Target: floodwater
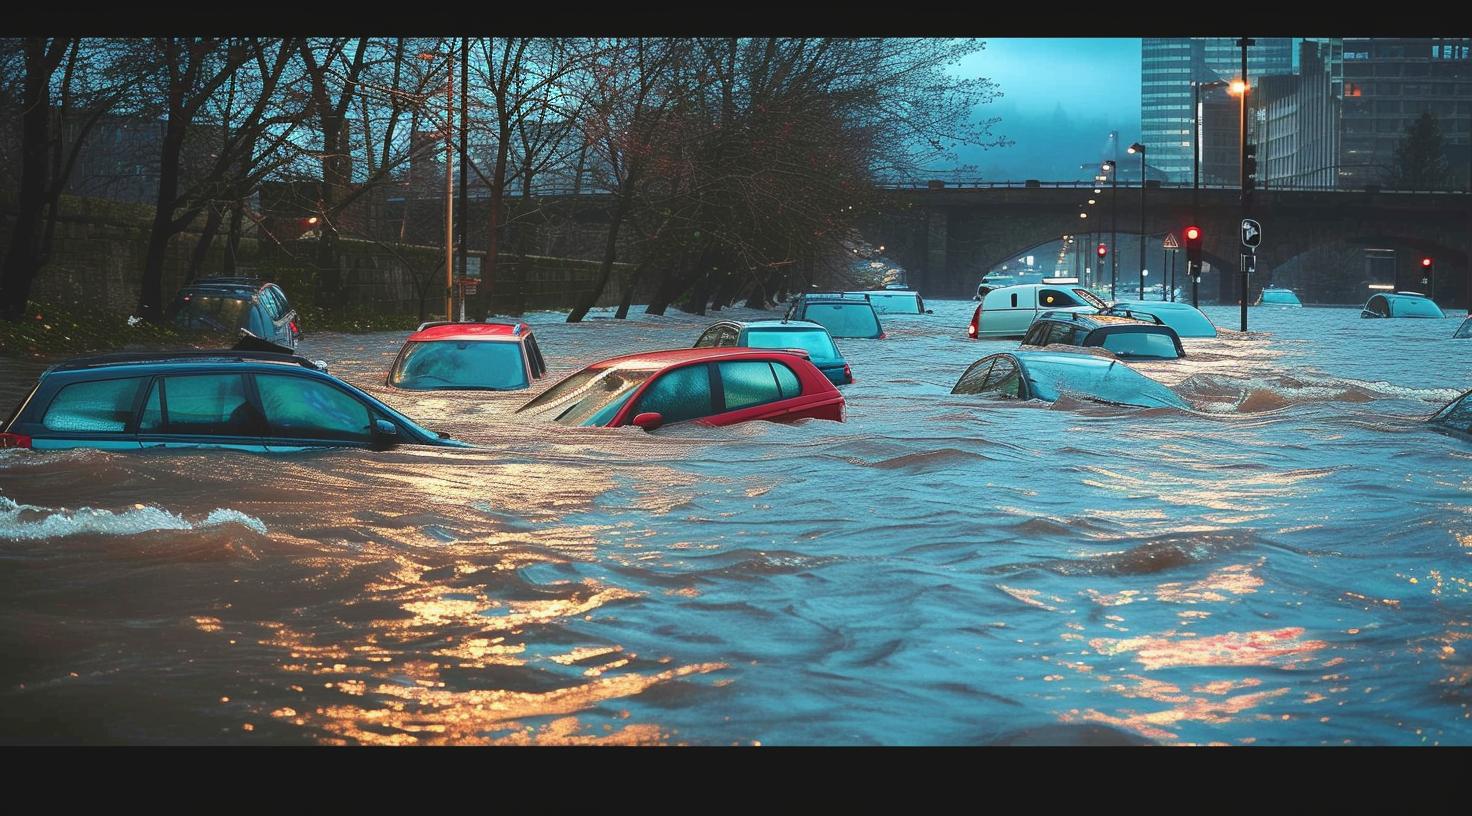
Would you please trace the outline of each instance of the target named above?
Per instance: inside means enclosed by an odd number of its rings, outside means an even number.
[[[527,424],[510,413],[530,395],[388,393],[379,384],[404,335],[308,335],[301,350],[424,423],[484,446],[478,450],[420,448],[270,456],[228,452],[0,451],[0,739],[7,743],[618,744],[1472,744],[1472,442],[1431,431],[1421,420],[1472,384],[1472,341],[1450,341],[1457,320],[1360,320],[1356,309],[1251,308],[1252,335],[1185,341],[1190,359],[1135,365],[1193,399],[1202,412],[990,401],[948,393],[969,362],[1018,343],[964,338],[973,303],[938,301],[933,315],[887,318],[888,340],[839,340],[859,382],[845,388],[849,421],[671,427],[655,432]],[[714,317],[646,317],[565,325],[558,314],[531,315],[553,374],[530,393],[593,360],[635,350],[688,346]],[[0,361],[0,400],[7,411],[33,382],[38,364]],[[1235,307],[1208,307],[1219,326],[1236,326]]]

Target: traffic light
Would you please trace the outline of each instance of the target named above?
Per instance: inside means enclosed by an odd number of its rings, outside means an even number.
[[[1243,161],[1244,169],[1243,191],[1250,194],[1256,187],[1257,162],[1256,157],[1257,145],[1250,143],[1244,145]]]
[[[1188,265],[1188,274],[1199,277],[1202,258],[1202,230],[1195,225],[1187,227],[1184,231]]]
[[[1099,258],[1104,258],[1108,253],[1108,249],[1106,244],[1100,243],[1097,247],[1096,251]]]
[[[1422,258],[1420,262],[1422,271],[1421,282],[1422,286],[1428,286],[1434,269],[1434,259],[1428,256]]]

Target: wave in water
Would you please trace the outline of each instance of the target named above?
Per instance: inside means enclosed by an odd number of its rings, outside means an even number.
[[[0,540],[31,540],[55,538],[88,533],[123,536],[158,530],[194,530],[229,524],[239,524],[263,535],[267,533],[266,525],[258,519],[235,510],[224,508],[214,509],[201,520],[193,522],[159,507],[137,505],[131,510],[116,512],[85,507],[75,510],[41,507],[17,503],[5,497],[0,497]]]

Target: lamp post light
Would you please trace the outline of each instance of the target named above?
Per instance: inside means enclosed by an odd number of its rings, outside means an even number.
[[[1108,175],[1111,183],[1111,230],[1110,251],[1111,261],[1110,284],[1110,292],[1111,300],[1116,298],[1118,256],[1117,249],[1117,215],[1117,181],[1116,164],[1115,160],[1105,160],[1101,166],[1101,170]]]
[[[1241,216],[1244,223],[1249,218],[1250,202],[1249,176],[1246,162],[1247,150],[1247,122],[1246,118],[1247,98],[1250,88],[1248,84],[1248,47],[1255,44],[1255,40],[1247,37],[1243,37],[1236,41],[1241,50],[1241,76],[1231,82],[1231,91],[1239,96],[1239,172]],[[1248,319],[1247,310],[1249,275],[1248,255],[1253,251],[1249,248],[1243,247],[1241,268],[1240,315],[1240,330],[1245,334],[1247,330]]]
[[[453,113],[454,58],[453,53],[446,60],[449,74],[446,85],[447,97],[447,108],[445,128],[446,189],[445,244],[445,308],[446,320],[454,321],[453,298],[454,287],[453,280],[453,218],[454,170]],[[444,55],[431,52],[420,52],[417,58],[428,61],[432,61]]]
[[[1145,146],[1137,142],[1132,144],[1126,151],[1131,154],[1136,154],[1140,155],[1141,173],[1141,223],[1139,253],[1140,262],[1139,267],[1141,271],[1139,290],[1139,296],[1142,302],[1145,298],[1145,284],[1146,222],[1146,179]]]

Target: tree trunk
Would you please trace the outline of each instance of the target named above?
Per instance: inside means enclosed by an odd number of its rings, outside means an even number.
[[[567,322],[580,322],[597,302],[609,280],[616,254],[618,232],[629,206],[629,194],[621,193],[616,200],[614,211],[611,215],[604,255],[598,276],[593,287],[578,302],[568,316]]]
[[[174,234],[174,211],[177,198],[180,171],[179,162],[186,127],[172,116],[167,126],[162,147],[158,192],[155,215],[149,238],[144,270],[140,287],[139,316],[154,323],[163,323],[162,302],[163,297],[162,288],[163,265],[169,240]]]
[[[223,214],[216,206],[210,206],[205,227],[195,245],[184,279],[186,283],[194,280],[198,277],[223,218]]]
[[[22,174],[18,199],[18,213],[0,284],[0,311],[7,320],[17,320],[24,314],[34,278],[43,263],[42,252],[41,216],[46,200],[50,105],[47,87],[50,71],[45,70],[44,38],[26,38],[25,110],[22,120]]]
[[[227,239],[226,253],[224,259],[224,274],[229,275],[234,275],[237,269],[237,260],[242,233],[245,202],[243,198],[237,200],[232,208],[231,216]]]
[[[639,263],[630,273],[624,284],[619,305],[614,318],[621,320],[626,319],[636,290],[647,264],[647,260]]]

